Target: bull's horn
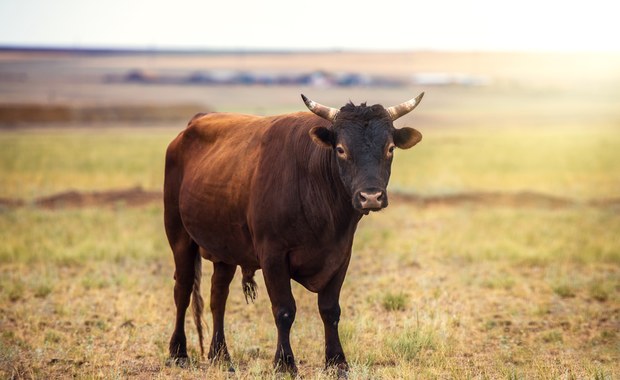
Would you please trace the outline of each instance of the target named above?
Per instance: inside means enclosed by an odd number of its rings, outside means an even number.
[[[389,107],[386,111],[387,111],[393,121],[410,112],[419,104],[421,100],[424,95],[424,91],[416,97],[408,101],[402,103],[396,106]]]
[[[301,95],[303,100],[308,109],[318,116],[319,116],[325,119],[333,122],[340,110],[333,108],[327,107],[311,100],[306,97],[302,94]]]

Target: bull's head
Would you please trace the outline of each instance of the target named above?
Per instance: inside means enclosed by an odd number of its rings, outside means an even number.
[[[321,146],[331,149],[337,163],[341,180],[349,192],[354,208],[365,214],[387,207],[388,203],[386,188],[390,177],[394,148],[408,149],[417,144],[422,138],[421,133],[413,128],[406,127],[397,129],[393,125],[393,121],[410,112],[418,105],[424,94],[422,93],[415,98],[395,106],[385,108],[380,105],[368,106],[364,103],[359,106],[349,103],[339,110],[321,105],[301,95],[307,107],[315,114],[332,122],[331,127],[315,127],[310,130],[310,136],[314,142]]]

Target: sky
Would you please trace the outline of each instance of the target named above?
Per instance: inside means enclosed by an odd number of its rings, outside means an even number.
[[[368,50],[391,51],[405,50],[516,51],[603,51],[620,52],[620,2],[613,0],[570,1],[540,0],[503,1],[499,0],[377,0],[340,1],[336,0],[297,1],[293,0],[214,1],[180,0],[170,1],[148,0],[0,0],[0,45],[87,48],[191,49],[304,50]]]

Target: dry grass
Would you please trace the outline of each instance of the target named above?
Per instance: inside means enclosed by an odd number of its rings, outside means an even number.
[[[354,258],[343,290],[341,335],[352,369],[351,378],[449,377],[454,378],[556,378],[561,377],[592,378],[597,374],[618,376],[620,261],[620,241],[615,236],[575,237],[582,243],[571,252],[572,242],[540,259],[536,255],[573,235],[574,218],[584,218],[583,232],[620,228],[619,214],[594,209],[528,210],[440,207],[419,209],[405,205],[396,205],[363,221],[354,248]],[[16,209],[2,213],[1,288],[1,376],[105,378],[127,377],[150,378],[229,378],[226,372],[198,357],[195,329],[188,320],[190,354],[196,362],[190,369],[167,368],[164,364],[173,321],[172,280],[173,264],[164,238],[159,206],[128,209],[121,206],[115,209],[56,210]],[[276,332],[262,279],[258,275],[259,297],[256,304],[245,305],[239,276],[233,282],[227,317],[227,332],[237,378],[272,378],[271,362]],[[293,329],[292,341],[303,378],[330,378],[322,369],[322,326],[316,307],[316,296],[296,285],[294,289],[299,313]],[[528,235],[545,225],[554,230],[526,240],[518,235],[506,242],[506,228]],[[483,231],[494,238],[482,241],[470,231]],[[601,255],[600,241],[605,241],[613,255]],[[570,286],[571,296],[558,292],[558,286]]]

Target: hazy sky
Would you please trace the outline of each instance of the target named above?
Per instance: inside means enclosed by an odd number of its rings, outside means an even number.
[[[81,47],[181,48],[272,49],[359,49],[406,50],[410,49],[467,50],[555,50],[620,51],[620,2],[616,0],[590,0],[586,2],[572,0],[528,0],[512,1],[490,0],[427,0],[421,1],[371,0],[344,1],[332,0],[299,1],[291,0],[215,1],[99,0],[0,0],[0,45],[31,45]]]

